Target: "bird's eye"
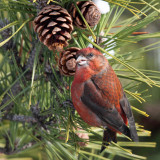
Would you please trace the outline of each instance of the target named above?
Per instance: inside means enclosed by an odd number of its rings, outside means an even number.
[[[94,56],[93,53],[90,53],[86,56],[89,58],[93,57]]]

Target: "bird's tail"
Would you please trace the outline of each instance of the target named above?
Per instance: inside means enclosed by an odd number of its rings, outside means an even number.
[[[134,119],[133,114],[128,120],[129,126],[131,137],[131,138],[134,142],[138,142],[139,140],[137,133]]]
[[[112,129],[106,128],[105,127],[103,134],[103,139],[102,146],[100,152],[101,153],[106,147],[107,146],[109,145],[112,140],[114,142],[117,143],[117,139],[116,132],[111,130]]]
[[[129,129],[125,124],[121,127],[121,131],[120,129],[121,133],[122,133],[131,139],[135,142],[138,142],[139,140],[136,129],[135,124],[134,117],[132,116],[128,119],[129,125]]]
[[[127,134],[131,136],[127,136],[130,137],[134,142],[138,142],[139,140],[136,129],[135,122],[131,108],[130,104],[125,94],[125,92],[123,98],[120,102],[120,104],[124,112],[127,117],[129,125],[129,132],[128,129],[127,128],[126,132],[128,132]],[[126,135],[125,133],[122,132],[122,133]],[[126,125],[125,129],[126,127],[128,128]]]

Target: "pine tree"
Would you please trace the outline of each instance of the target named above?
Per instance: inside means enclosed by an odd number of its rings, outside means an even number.
[[[75,7],[79,13],[78,24],[80,20],[86,28],[82,29],[75,25],[73,31],[68,34],[63,32],[62,36],[69,37],[64,40],[59,33],[55,43],[53,45],[65,51],[72,46],[80,49],[90,46],[98,49],[106,56],[120,79],[131,104],[135,101],[139,102],[139,107],[131,106],[135,116],[138,115],[148,116],[145,112],[141,110],[141,104],[146,101],[149,95],[146,89],[142,90],[139,86],[144,83],[148,87],[160,87],[160,72],[148,70],[140,69],[135,65],[143,62],[143,58],[147,52],[156,49],[155,45],[160,43],[160,41],[142,47],[136,48],[131,48],[122,53],[122,48],[127,48],[145,39],[159,37],[160,33],[154,33],[140,32],[139,30],[159,19],[160,12],[157,8],[157,2],[153,0],[149,2],[142,0],[136,2],[131,0],[104,0],[110,4],[110,10],[106,13],[101,15],[99,22],[94,26],[90,26],[76,2],[71,0],[46,0],[42,1],[38,0],[1,0],[0,5],[0,96],[0,156],[7,159],[13,158],[20,159],[28,158],[29,159],[65,159],[69,160],[84,159],[113,159],[116,157],[121,157],[129,159],[145,159],[147,158],[133,152],[127,147],[154,147],[157,145],[153,142],[143,142],[140,137],[140,142],[132,142],[122,135],[118,135],[118,144],[112,142],[108,148],[103,153],[99,154],[102,142],[102,137],[103,129],[88,126],[79,116],[75,110],[72,103],[70,89],[74,75],[69,76],[65,76],[59,68],[59,59],[62,55],[62,52],[54,48],[48,48],[46,44],[51,43],[44,41],[45,37],[37,35],[40,33],[45,35],[47,31],[43,33],[42,30],[35,29],[33,22],[41,10],[48,5],[58,5],[64,8],[68,11],[67,15],[71,13],[71,5]],[[141,124],[135,123],[139,136],[150,136],[150,131],[145,130]],[[57,27],[62,23],[57,21]],[[61,11],[61,17],[63,18],[63,14]],[[126,14],[131,15],[126,18]],[[51,32],[57,35],[57,32]]]

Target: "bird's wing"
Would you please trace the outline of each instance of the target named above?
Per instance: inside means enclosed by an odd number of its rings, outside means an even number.
[[[130,133],[129,129],[125,124],[122,118],[118,112],[114,104],[109,103],[109,101],[107,98],[107,97],[104,99],[101,92],[93,81],[94,80],[89,80],[85,82],[84,87],[84,91],[81,97],[81,101],[94,113],[107,125],[111,127],[129,137],[130,137]]]
[[[123,95],[123,96],[120,100],[120,105],[127,117],[129,124],[130,131],[131,133],[131,138],[134,139],[132,140],[136,142],[139,141],[139,140],[136,129],[135,125],[135,121],[133,115],[130,104],[124,92]]]

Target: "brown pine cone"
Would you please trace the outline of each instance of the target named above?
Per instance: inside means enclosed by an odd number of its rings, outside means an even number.
[[[89,25],[90,27],[94,27],[97,23],[98,25],[99,19],[100,21],[101,14],[99,10],[95,4],[91,1],[80,1],[76,3],[78,4],[77,5],[85,19]],[[84,29],[86,28],[86,26],[84,22],[79,13],[74,5],[72,5],[71,10],[71,15],[73,20],[73,24],[78,27]]]
[[[75,47],[70,47],[72,48],[69,48],[64,51],[60,53],[59,64],[59,69],[62,74],[69,76],[73,76],[75,73],[76,62],[76,58],[75,56],[77,51],[81,50],[80,49]]]
[[[34,20],[34,28],[35,30],[38,34],[39,40],[51,50],[52,50],[62,51],[64,46],[65,47],[68,45],[67,40],[70,40],[71,38],[71,33],[73,29],[72,20],[70,15],[67,10],[57,5],[48,5],[41,10],[38,15]]]

